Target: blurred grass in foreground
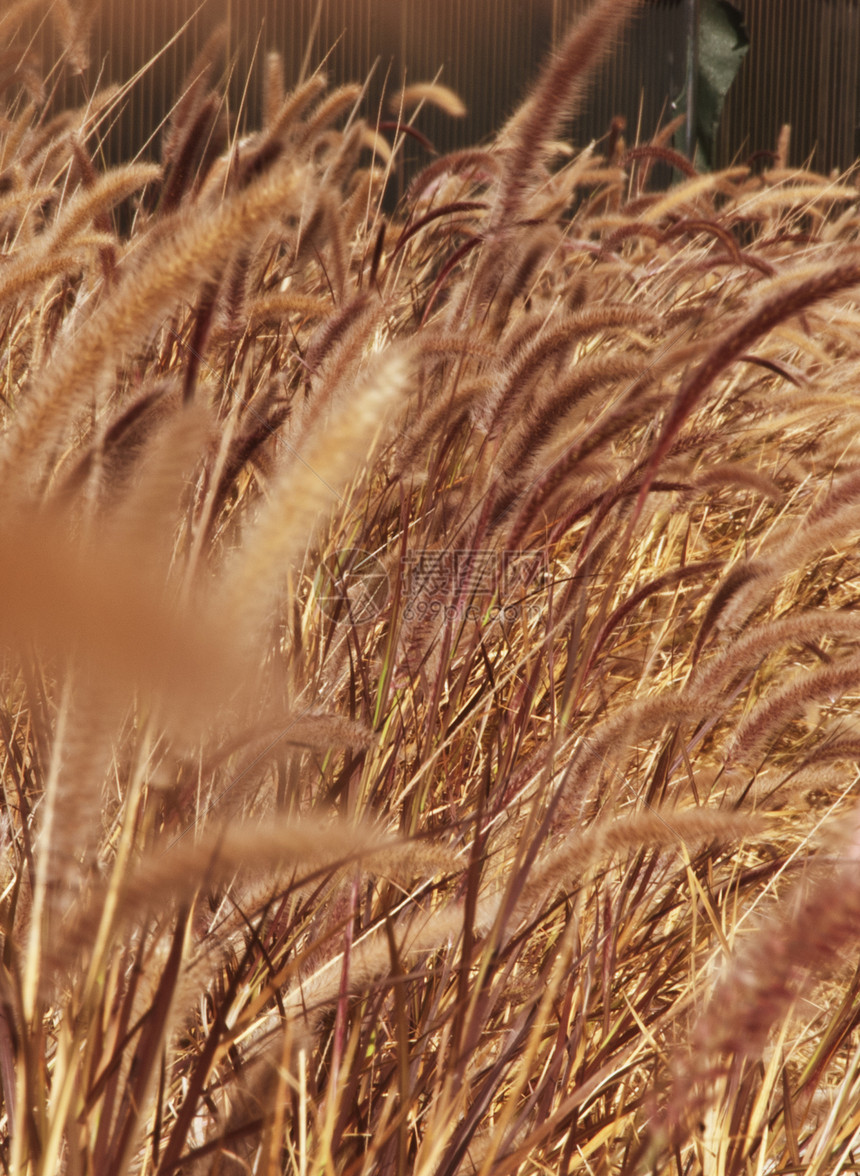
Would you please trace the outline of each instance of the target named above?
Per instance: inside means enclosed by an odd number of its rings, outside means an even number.
[[[575,154],[556,136],[634,4],[597,0],[491,146],[433,159],[390,215],[382,198],[428,103],[453,112],[457,97],[433,85],[394,95],[382,120],[364,112],[360,86],[329,90],[320,74],[285,93],[280,59],[268,59],[261,130],[239,141],[215,87],[219,45],[206,47],[175,105],[161,163],[99,168],[98,141],[123,95],[99,90],[85,107],[48,120],[13,76],[0,126],[0,301],[3,878],[0,1014],[0,1157],[7,1172],[741,1173],[851,1171],[857,1132],[858,759],[860,454],[857,185],[793,168],[786,133],[767,172],[700,175],[669,148],[671,125],[654,142]],[[657,160],[685,176],[668,192],[645,188]]]

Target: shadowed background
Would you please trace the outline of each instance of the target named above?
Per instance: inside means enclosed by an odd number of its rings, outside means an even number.
[[[123,81],[150,59],[160,55],[135,87],[122,118],[108,139],[107,156],[117,160],[149,142],[147,154],[157,154],[158,128],[179,91],[183,77],[208,34],[222,21],[228,26],[230,112],[243,127],[258,125],[261,63],[267,51],[283,53],[289,83],[323,62],[333,82],[364,79],[373,68],[365,111],[370,116],[386,82],[390,91],[403,80],[426,80],[436,76],[461,94],[469,110],[466,120],[454,121],[437,111],[423,111],[418,124],[440,151],[479,141],[502,123],[523,93],[542,56],[589,0],[396,0],[122,0],[82,0],[89,13],[89,63],[80,74],[59,81],[57,99],[80,101],[101,79]],[[793,125],[791,161],[798,165],[810,159],[817,170],[846,169],[860,153],[860,8],[857,0],[732,0],[743,15],[752,44],[727,99],[714,162],[721,166],[774,146],[782,123]],[[578,146],[605,135],[615,114],[627,118],[629,140],[649,137],[660,123],[671,119],[685,79],[684,0],[648,0],[616,53],[603,64],[571,129]],[[58,34],[55,16],[47,15],[33,33],[33,55],[49,65],[57,53]],[[185,30],[167,50],[164,45],[185,24]]]

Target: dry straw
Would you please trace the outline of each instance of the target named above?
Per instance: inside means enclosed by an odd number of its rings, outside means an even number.
[[[585,151],[558,139],[636,4],[597,0],[565,36],[502,133],[482,146],[435,158],[425,137],[427,105],[456,115],[460,101],[436,80],[385,93],[372,110],[360,83],[331,90],[320,72],[294,85],[281,58],[260,49],[263,126],[241,137],[217,80],[227,32],[205,45],[170,113],[158,162],[105,166],[102,137],[133,84],[97,91],[82,111],[48,112],[52,75],[34,77],[25,25],[39,5],[15,4],[0,15],[14,57],[0,115],[1,638],[0,1162],[14,1175],[243,1172],[513,1176],[525,1172],[746,1174],[844,1171],[856,1133],[856,841],[858,646],[857,180],[795,169],[784,133],[773,164],[704,174],[670,148],[673,127],[626,147],[618,120]],[[68,64],[80,65],[88,5],[62,5]],[[680,182],[658,191],[656,162],[676,166]]]

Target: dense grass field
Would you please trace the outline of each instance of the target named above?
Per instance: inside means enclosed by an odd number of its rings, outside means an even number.
[[[513,1175],[838,1175],[860,1167],[860,609],[860,192],[855,176],[821,177],[793,160],[787,130],[769,158],[703,175],[660,139],[631,147],[618,131],[580,151],[558,138],[596,63],[621,33],[633,0],[596,0],[493,142],[403,170],[428,103],[457,115],[457,97],[435,84],[391,94],[390,110],[365,110],[360,85],[331,90],[319,72],[287,90],[278,57],[267,59],[263,127],[240,141],[223,114],[218,40],[206,48],[174,106],[160,161],[105,169],[98,147],[130,90],[98,90],[81,109],[47,114],[49,84],[9,51],[0,114],[0,578],[2,813],[0,1008],[0,1165],[9,1174]],[[0,35],[12,46],[22,3],[0,12]],[[676,169],[668,191],[648,183],[656,161]]]

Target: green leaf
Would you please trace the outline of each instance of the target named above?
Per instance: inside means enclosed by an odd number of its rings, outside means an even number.
[[[717,133],[726,95],[736,76],[749,47],[749,41],[742,14],[730,0],[700,0],[695,85],[694,122],[694,140],[698,166],[704,169],[711,168],[714,158]],[[679,104],[679,109],[686,110],[686,93]],[[683,128],[677,138],[684,140]]]

